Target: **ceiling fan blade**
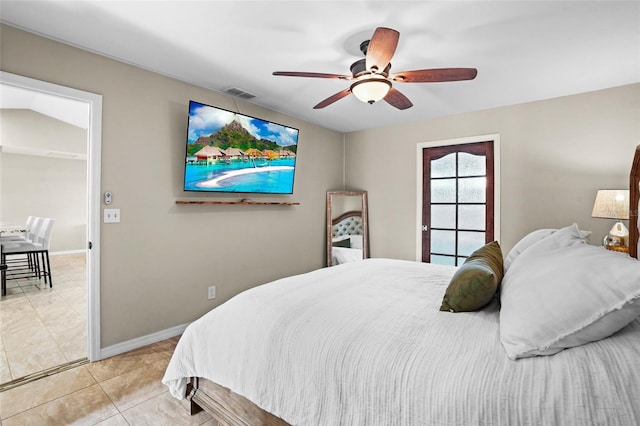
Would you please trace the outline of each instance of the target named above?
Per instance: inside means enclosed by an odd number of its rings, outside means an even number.
[[[352,76],[348,75],[343,75],[323,73],[309,72],[282,71],[273,72],[273,76],[283,76],[304,77],[319,78],[340,79],[349,80],[353,78]]]
[[[401,110],[407,109],[413,106],[412,102],[403,94],[396,89],[392,87],[384,98],[385,101],[391,105]]]
[[[366,69],[370,70],[374,67],[376,67],[378,71],[383,71],[390,62],[392,57],[395,52],[399,38],[399,32],[385,27],[378,27],[375,31],[371,39],[367,48],[366,59]]]
[[[350,94],[352,90],[348,89],[345,89],[333,95],[322,101],[313,107],[315,109],[320,109],[325,107],[337,101]]]
[[[439,69],[430,69],[409,71],[392,74],[390,77],[393,81],[402,82],[443,82],[452,81],[471,80],[475,78],[477,74],[477,69],[473,68],[443,68]]]

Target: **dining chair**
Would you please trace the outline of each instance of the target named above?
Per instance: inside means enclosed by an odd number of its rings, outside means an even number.
[[[44,278],[44,282],[52,288],[52,277],[49,258],[49,252],[50,240],[53,226],[56,221],[52,218],[41,218],[40,224],[32,242],[11,242],[4,244],[2,253],[0,263],[5,264],[9,267],[5,272],[8,279],[13,279],[31,277]],[[19,257],[16,259],[7,259],[7,256],[14,257]],[[6,287],[2,291],[6,295]]]
[[[37,236],[42,230],[42,228],[45,218],[39,217],[34,217],[26,235],[26,238],[27,242],[33,242],[36,240]]]
[[[1,238],[0,242],[2,242],[7,247],[11,246],[15,247],[15,244],[26,243],[31,243],[35,242],[37,234],[41,232],[44,218],[33,216],[28,216],[26,223],[26,228],[27,232],[22,236],[17,236],[13,235]],[[28,264],[28,269],[29,269],[35,272],[35,256],[31,254],[25,254],[24,258]],[[13,259],[8,261],[8,263],[13,264],[15,269],[16,264],[22,264],[22,259]]]

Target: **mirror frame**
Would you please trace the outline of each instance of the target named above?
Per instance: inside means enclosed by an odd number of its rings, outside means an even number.
[[[327,266],[332,266],[332,256],[331,252],[332,246],[332,219],[333,221],[332,215],[333,197],[338,196],[359,196],[361,200],[361,210],[363,229],[363,259],[369,258],[368,217],[368,212],[367,191],[327,191],[326,196],[326,254],[327,258],[326,263]]]

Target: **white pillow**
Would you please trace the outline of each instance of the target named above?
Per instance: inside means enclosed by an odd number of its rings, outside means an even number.
[[[540,230],[533,231],[522,238],[509,252],[505,258],[504,263],[504,271],[506,272],[515,259],[523,252],[534,244],[547,237],[558,230],[554,229],[538,229]]]
[[[351,235],[350,238],[350,242],[351,248],[358,249],[362,249],[363,247],[363,240],[362,235]]]
[[[520,254],[533,245],[545,238],[556,232],[559,229],[540,229],[531,232],[521,239],[509,252],[505,258],[504,263],[504,268],[505,274],[513,262]],[[582,238],[586,240],[593,232],[580,230]]]
[[[520,255],[505,275],[501,284],[500,338],[509,358],[514,359],[539,355],[550,355],[565,349],[605,338],[619,330],[640,315],[640,262],[623,254],[606,250],[602,247],[586,244],[576,224],[557,231],[532,246]]]

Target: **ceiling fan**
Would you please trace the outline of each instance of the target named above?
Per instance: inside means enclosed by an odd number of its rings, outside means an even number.
[[[361,43],[360,49],[366,57],[353,63],[350,68],[352,75],[346,75],[310,72],[280,71],[272,72],[277,76],[287,76],[354,80],[350,87],[335,94],[315,105],[314,109],[324,108],[352,93],[361,101],[371,104],[383,99],[391,105],[401,110],[409,108],[413,105],[408,98],[392,86],[392,82],[407,83],[430,82],[442,82],[468,80],[475,79],[478,70],[474,68],[450,68],[415,70],[389,74],[391,66],[390,61],[396,49],[399,38],[399,32],[390,28],[378,27],[375,31],[371,39]]]

